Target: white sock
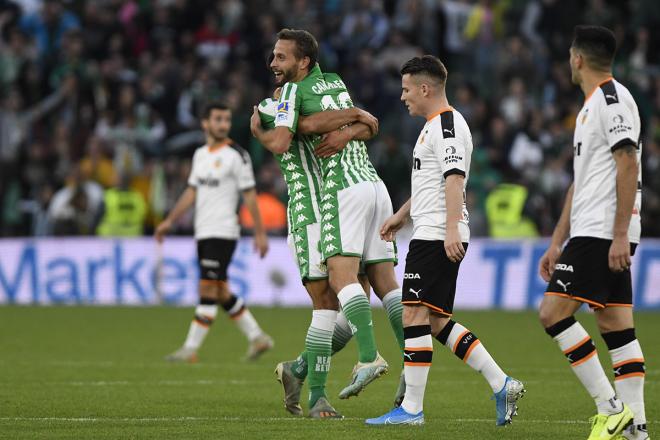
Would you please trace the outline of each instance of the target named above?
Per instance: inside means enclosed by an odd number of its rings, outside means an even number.
[[[263,334],[263,331],[250,311],[246,308],[244,308],[242,313],[237,316],[232,318],[235,322],[239,328],[249,341],[252,341]]]
[[[641,347],[637,339],[621,347],[609,351],[612,361],[615,376],[614,383],[618,397],[630,407],[634,414],[634,425],[641,425],[646,424],[646,420],[644,399],[645,365]]]
[[[455,321],[450,321],[447,325],[454,323],[445,342],[441,341],[458,357],[464,361],[469,366],[482,374],[489,384],[494,393],[501,391],[505,384],[507,376],[495,361],[477,337],[471,331]]]
[[[406,386],[405,396],[401,406],[407,413],[416,415],[423,410],[423,404],[425,389],[432,360],[432,356],[433,350],[432,345],[431,326],[420,326],[404,327],[405,342],[404,361],[404,371]]]
[[[195,310],[195,317],[191,324],[184,344],[184,348],[195,350],[195,351],[199,349],[208,333],[210,326],[216,318],[218,310],[218,305],[198,305]]]
[[[595,346],[591,338],[579,322],[574,321],[570,326],[553,337],[570,362],[573,370],[580,381],[595,401],[599,414],[609,415],[619,413],[622,408],[622,402],[616,398],[615,392],[605,373],[597,355]]]
[[[342,289],[340,291],[337,295],[342,308],[354,298],[362,296],[366,298],[366,294],[362,287],[359,283],[353,283],[355,284],[350,284],[346,286]]]
[[[236,324],[249,341],[252,341],[264,333],[263,332],[256,320],[246,306],[242,298],[232,295],[231,300],[225,304],[223,306],[230,317]]]

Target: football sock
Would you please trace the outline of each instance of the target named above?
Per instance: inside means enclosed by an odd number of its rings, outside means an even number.
[[[616,397],[614,389],[607,378],[597,355],[596,348],[591,338],[581,325],[572,316],[546,328],[546,332],[555,340],[571,364],[573,370],[580,381],[595,401],[599,414],[609,415],[619,413],[622,408],[622,402]]]
[[[433,350],[432,346],[431,325],[420,325],[416,326],[404,327],[403,331],[405,339],[404,360],[404,371],[406,386],[406,390],[404,399],[401,405],[406,412],[410,414],[417,414],[423,410],[423,403],[428,374],[432,361]]]
[[[623,331],[609,332],[601,335],[607,344],[612,361],[614,372],[614,383],[618,397],[630,407],[634,414],[634,424],[639,425],[646,425],[644,398],[645,366],[644,359],[640,344],[636,337],[634,327]]]
[[[338,298],[347,320],[358,343],[359,355],[359,361],[363,363],[373,362],[376,359],[377,353],[375,337],[373,329],[372,314],[370,305],[366,295],[359,283],[355,283],[345,286],[338,294]]]
[[[382,302],[385,309],[392,329],[394,333],[400,348],[403,352],[404,346],[404,342],[402,318],[403,305],[401,304],[402,292],[400,288],[398,288],[383,296]]]
[[[352,337],[351,331],[347,321],[343,313],[339,312],[337,316],[337,319],[332,337],[332,355],[342,350]],[[304,380],[307,376],[308,367],[307,366],[307,352],[303,351],[296,359],[292,369],[293,375],[299,379]]]
[[[229,316],[237,325],[241,331],[247,338],[250,342],[264,333],[254,317],[245,305],[243,299],[232,294],[227,302],[221,305]]]
[[[187,337],[183,347],[197,351],[202,344],[208,332],[211,325],[214,321],[217,315],[218,307],[215,300],[201,299],[200,304],[196,307],[194,318],[190,325]]]
[[[309,407],[311,408],[319,398],[325,397],[325,387],[328,373],[330,368],[332,349],[332,337],[338,312],[334,310],[314,310],[311,323],[308,330],[305,345],[307,355],[309,384],[310,392]]]
[[[472,368],[482,374],[491,387],[494,393],[501,391],[506,382],[506,375],[485,348],[479,339],[469,330],[459,323],[450,320],[443,329],[435,338],[448,348],[459,358]]]
[[[342,350],[348,343],[353,336],[348,322],[344,314],[341,310],[338,314],[332,338],[332,355]]]

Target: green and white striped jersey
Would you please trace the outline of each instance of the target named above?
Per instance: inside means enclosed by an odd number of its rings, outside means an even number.
[[[292,133],[296,133],[299,116],[304,116],[323,111],[350,108],[354,106],[344,83],[338,74],[331,73],[323,74],[317,64],[302,81],[295,83],[288,83],[284,85],[275,116],[275,125],[288,127]],[[320,166],[323,182],[323,192],[334,192],[365,181],[380,181],[379,177],[370,161],[365,143],[361,141],[351,140],[344,150],[328,158],[316,158]],[[310,156],[314,156],[314,151],[321,141],[321,136],[316,134],[310,135],[296,135]]]
[[[298,229],[309,224],[320,222],[320,196],[322,181],[321,181],[319,165],[316,157],[305,149],[297,136],[294,136],[288,152],[274,155],[279,165],[287,186],[289,201],[287,208],[288,226],[290,232]],[[278,102],[269,98],[262,101],[258,106],[258,110],[263,129],[274,129]]]

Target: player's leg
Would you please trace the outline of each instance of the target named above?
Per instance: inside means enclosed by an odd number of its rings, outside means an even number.
[[[246,355],[246,359],[251,360],[255,360],[264,353],[272,348],[274,344],[272,338],[267,334],[263,330],[245,303],[243,299],[231,293],[227,283],[222,283],[219,287],[218,294],[219,302],[227,314],[245,336],[249,342],[249,346]]]
[[[367,265],[366,270],[371,284],[375,293],[381,300],[391,326],[392,330],[402,353],[404,349],[404,340],[402,316],[403,306],[401,302],[402,294],[394,272],[394,264],[391,260]],[[394,398],[394,406],[399,406],[402,402],[406,387],[405,382],[405,375],[402,369],[396,392]]]
[[[423,404],[424,396],[433,354],[431,327],[429,317],[429,309],[420,304],[405,305],[403,311],[403,320],[405,340],[404,361],[404,371],[406,386],[404,398],[400,406],[379,417],[365,420],[367,424],[372,425],[405,424],[424,424]]]
[[[603,369],[596,352],[596,348],[591,337],[573,315],[584,302],[597,309],[604,308],[609,296],[608,278],[611,273],[608,264],[609,241],[592,238],[574,238],[569,241],[559,258],[539,311],[540,320],[548,335],[553,338],[569,361],[573,371],[594,400],[598,414],[594,417],[590,438],[615,438],[632,419],[632,411],[617,396]]]
[[[185,342],[180,349],[166,356],[166,360],[174,362],[189,362],[193,363],[198,360],[197,353],[207,335],[212,324],[217,316],[218,308],[218,285],[225,282],[218,279],[221,263],[216,251],[217,247],[213,239],[209,240],[198,240],[197,245],[198,260],[200,279],[198,291],[200,299],[195,311],[193,320],[190,325]]]
[[[391,200],[384,182],[380,181],[372,183],[376,197],[373,217],[367,227],[363,257],[369,279],[375,293],[382,301],[392,328],[401,350],[403,351],[404,347],[403,329],[402,320],[401,287],[396,278],[394,266],[397,261],[395,243],[382,240],[380,236],[380,229],[382,225],[393,213]]]
[[[506,375],[475,334],[461,324],[453,320],[449,316],[440,314],[433,314],[431,320],[432,332],[436,339],[450,350],[461,360],[484,377],[493,391],[496,404],[497,419],[495,424],[502,426],[511,423],[512,417],[516,415],[517,408],[516,403],[525,391],[522,382]]]
[[[627,439],[643,440],[649,438],[646,421],[644,398],[645,364],[643,353],[639,342],[636,337],[632,309],[632,305],[626,302],[622,302],[596,311],[596,317],[600,332],[608,347],[613,366],[615,387],[618,397],[629,406],[634,414],[633,425],[623,432],[623,436]]]
[[[363,182],[333,193],[326,193],[322,199],[321,250],[327,264],[331,290],[336,292],[343,311],[352,328],[358,345],[360,363],[371,363],[377,358],[377,349],[372,324],[372,315],[370,305],[366,294],[358,280],[359,267],[365,244],[367,226],[373,215],[375,201],[373,188],[369,182]]]
[[[394,263],[390,261],[386,261],[381,263],[368,264],[366,268],[370,283],[373,288],[374,292],[382,302],[392,329],[400,348],[403,352],[404,344],[402,316],[403,306],[401,303],[401,288],[397,282],[394,270]]]
[[[382,302],[400,349],[403,353],[404,347],[404,341],[402,317],[403,306],[401,302],[402,292],[394,271],[394,266],[397,260],[395,243],[382,240],[380,236],[380,229],[382,225],[393,213],[391,200],[387,189],[382,181],[373,183],[376,199],[373,218],[368,226],[363,259],[371,283],[376,294]],[[398,386],[394,398],[394,406],[400,406],[405,392],[405,375],[402,367]]]
[[[325,394],[325,385],[330,364],[330,357],[334,350],[340,350],[350,338],[351,334],[345,319],[337,313],[339,306],[336,295],[329,288],[325,267],[322,263],[318,246],[320,230],[318,224],[312,224],[291,233],[288,239],[288,243],[295,255],[303,282],[313,304],[313,314],[311,323],[308,329],[304,351],[294,360],[278,363],[276,370],[277,377],[284,388],[286,409],[292,414],[301,415],[300,396],[304,380],[310,375],[310,417],[337,417],[341,416],[328,404]],[[328,326],[330,320],[334,320],[334,328]]]
[[[198,361],[197,353],[208,333],[211,326],[216,318],[218,310],[217,301],[217,281],[205,280],[200,280],[199,287],[199,291],[200,301],[194,312],[194,317],[191,323],[184,343],[182,347],[176,351],[166,356],[166,360],[173,362],[187,362],[194,363]]]

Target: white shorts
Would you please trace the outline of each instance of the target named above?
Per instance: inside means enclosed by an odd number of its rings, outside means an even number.
[[[321,210],[322,219],[321,224],[321,250],[324,261],[335,255],[353,256],[361,258],[365,265],[387,261],[396,262],[396,251],[394,243],[385,241],[380,238],[380,229],[382,225],[393,213],[392,204],[387,189],[382,181],[376,182],[362,182],[341,190],[335,193],[327,193],[322,197]]]
[[[300,272],[301,278],[303,283],[310,281],[319,280],[328,278],[327,269],[322,257],[320,250],[320,223],[312,223],[294,230],[290,232],[287,238],[287,244],[292,251]]]

